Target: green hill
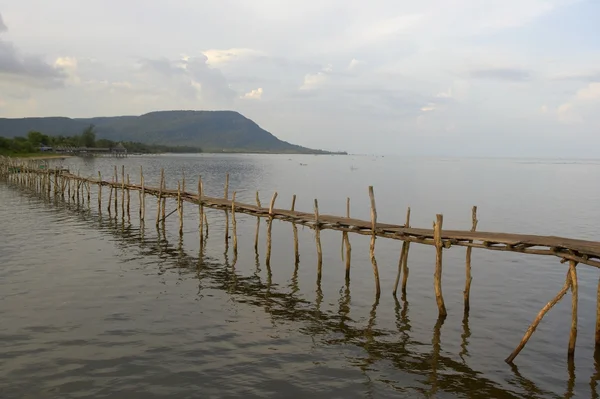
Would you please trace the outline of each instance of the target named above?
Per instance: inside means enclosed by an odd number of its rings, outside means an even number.
[[[128,141],[175,146],[186,146],[199,147],[208,152],[260,152],[283,153],[328,153],[325,151],[309,149],[283,141],[260,127],[253,121],[236,112],[230,111],[159,111],[137,116],[102,117],[73,119],[64,117],[21,118],[17,119],[0,118],[0,136],[8,137],[25,136],[30,131],[38,131],[51,136],[69,136],[80,134],[88,125],[93,124],[98,138],[103,138],[115,141]]]

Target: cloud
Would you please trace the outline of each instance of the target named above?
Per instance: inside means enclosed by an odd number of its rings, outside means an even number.
[[[236,61],[240,61],[251,58],[255,58],[265,55],[260,51],[248,48],[232,48],[230,49],[210,49],[203,52],[203,53],[207,58],[207,64],[214,67]]]
[[[250,92],[246,93],[242,96],[239,98],[245,99],[256,100],[260,100],[262,96],[263,92],[263,90],[262,88],[258,88],[258,89],[251,90]]]
[[[7,26],[6,25],[3,20],[2,15],[1,13],[0,16],[0,33],[7,32],[8,30]]]
[[[573,105],[569,103],[561,104],[557,109],[557,113],[558,119],[561,123],[568,124],[579,124],[583,123],[583,119],[581,115],[575,110]]]
[[[446,91],[443,91],[436,94],[435,97],[438,98],[452,98],[452,88],[450,88]]]
[[[235,91],[231,89],[227,80],[220,70],[209,66],[206,54],[195,57],[184,56],[181,60],[170,60],[166,58],[152,59],[144,59],[140,61],[142,72],[156,73],[168,78],[177,85],[178,90],[184,95],[190,98],[198,97],[203,100],[217,104],[229,104],[236,96]],[[148,84],[149,80],[145,82]]]
[[[326,83],[329,79],[329,77],[333,70],[332,65],[328,64],[320,71],[316,73],[310,74],[306,74],[304,77],[303,84],[298,88],[302,91],[307,91],[314,90]]]
[[[569,101],[564,103],[557,108],[557,117],[560,122],[566,124],[580,124],[584,123],[586,119],[596,117],[596,111],[600,106],[600,82],[594,82],[578,90],[575,94]]]
[[[361,65],[365,63],[364,61],[360,61],[355,58],[353,58],[350,62],[347,68],[348,70],[352,71],[356,69]]]
[[[420,111],[427,112],[428,112],[436,110],[436,104],[434,103],[430,103],[420,109],[422,110]]]
[[[483,68],[469,71],[468,74],[469,77],[475,79],[483,79],[520,82],[527,81],[531,79],[531,72],[527,70],[518,68]]]
[[[22,83],[35,86],[54,87],[62,85],[62,81],[66,77],[62,68],[53,66],[47,63],[39,56],[22,54],[16,49],[12,43],[0,39],[0,80],[3,74],[10,79],[18,78]],[[7,31],[7,27],[3,21],[0,13],[0,33]]]

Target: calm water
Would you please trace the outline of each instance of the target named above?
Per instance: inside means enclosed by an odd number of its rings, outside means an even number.
[[[409,257],[410,276],[406,300],[395,301],[391,294],[401,243],[378,238],[376,251],[384,294],[376,301],[368,252],[369,238],[352,235],[352,274],[349,287],[345,285],[340,232],[323,231],[324,264],[321,285],[317,284],[314,236],[310,229],[299,226],[301,259],[297,269],[294,264],[292,225],[274,221],[271,273],[264,264],[266,223],[261,221],[259,255],[254,255],[255,218],[238,214],[239,255],[235,264],[231,244],[226,251],[224,212],[208,210],[209,234],[204,251],[200,253],[197,206],[185,204],[184,239],[179,239],[177,213],[167,219],[166,232],[155,230],[156,201],[147,197],[147,224],[141,230],[137,213],[138,195],[131,193],[132,220],[106,213],[107,190],[103,191],[104,205],[99,216],[94,187],[91,208],[51,201],[0,182],[0,397],[5,398],[230,398],[243,397],[338,398],[457,397],[482,398],[539,397],[596,397],[593,347],[597,270],[580,265],[580,308],[575,370],[567,370],[566,353],[570,321],[570,296],[549,313],[511,369],[504,361],[539,310],[562,286],[567,268],[555,258],[474,250],[471,313],[468,320],[462,320],[465,248],[452,248],[444,253],[443,289],[449,316],[439,324],[433,290],[434,248],[413,244]],[[352,216],[369,219],[368,185],[374,185],[380,222],[403,222],[407,206],[412,206],[412,225],[430,227],[436,213],[444,213],[444,228],[470,228],[470,206],[479,205],[479,230],[553,234],[598,240],[600,186],[588,183],[600,180],[600,162],[584,161],[412,159],[360,157],[226,155],[183,155],[81,160],[74,158],[61,163],[86,176],[112,176],[114,164],[124,165],[133,182],[139,180],[139,165],[143,165],[147,184],[157,183],[160,167],[164,167],[171,188],[184,171],[187,185],[195,191],[198,175],[202,175],[207,195],[222,196],[225,173],[230,172],[230,193],[236,190],[239,201],[254,203],[255,191],[260,190],[263,205],[278,191],[277,207],[290,207],[292,194],[298,194],[297,209],[311,211],[313,199],[318,197],[321,213],[343,214],[346,196],[351,198]],[[176,207],[168,202],[168,213]]]

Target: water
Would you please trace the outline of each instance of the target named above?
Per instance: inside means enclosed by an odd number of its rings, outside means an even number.
[[[378,238],[376,251],[384,294],[376,302],[372,270],[368,255],[369,237],[350,235],[353,251],[350,287],[345,285],[340,232],[322,231],[324,260],[322,284],[318,285],[313,231],[299,226],[301,263],[295,269],[291,224],[274,221],[271,274],[264,264],[266,223],[261,221],[259,257],[254,254],[255,217],[237,215],[239,252],[235,265],[231,243],[225,254],[223,211],[208,210],[209,234],[204,252],[200,253],[197,206],[185,204],[184,239],[179,239],[177,212],[167,219],[165,234],[155,229],[156,199],[147,198],[147,226],[140,230],[137,211],[138,195],[131,192],[131,220],[105,212],[109,193],[104,189],[102,215],[97,214],[96,188],[92,192],[91,207],[57,203],[0,182],[0,398],[160,398],[311,397],[318,398],[457,397],[480,398],[541,397],[597,397],[595,380],[598,376],[593,354],[597,270],[584,265],[578,266],[580,287],[579,324],[575,370],[567,370],[566,354],[570,322],[569,295],[548,314],[512,368],[504,362],[538,311],[562,287],[567,269],[556,258],[474,250],[470,319],[462,320],[465,248],[456,247],[444,252],[443,290],[449,317],[440,325],[433,291],[434,249],[413,243],[409,257],[410,276],[406,301],[395,301],[391,293],[402,243]],[[368,185],[374,185],[379,221],[401,223],[410,204],[413,226],[430,227],[437,213],[444,213],[444,228],[470,229],[470,206],[479,205],[479,230],[553,234],[588,239],[598,239],[600,186],[588,184],[600,178],[600,161],[407,159],[356,157],[236,155],[194,155],[133,157],[126,159],[71,159],[61,162],[85,176],[112,177],[114,163],[124,164],[133,182],[139,181],[139,165],[143,165],[146,184],[157,184],[160,168],[164,166],[170,188],[184,172],[188,189],[196,191],[198,175],[202,174],[207,195],[222,196],[225,173],[230,172],[230,195],[235,190],[239,201],[254,203],[255,190],[260,190],[263,207],[278,190],[277,207],[290,207],[292,194],[298,194],[296,209],[311,211],[314,197],[319,199],[320,213],[344,214],[346,197],[351,197],[351,216],[369,219]],[[166,212],[176,208],[170,201]]]

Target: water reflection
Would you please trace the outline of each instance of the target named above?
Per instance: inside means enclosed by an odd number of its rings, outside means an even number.
[[[207,289],[217,289],[229,294],[230,300],[248,304],[261,309],[269,316],[273,325],[281,321],[300,323],[299,331],[311,337],[315,346],[326,345],[342,349],[346,347],[360,348],[362,354],[346,355],[348,364],[358,368],[365,377],[367,394],[375,397],[371,372],[382,362],[390,363],[399,374],[407,373],[415,377],[408,383],[397,378],[377,379],[401,393],[419,392],[426,396],[434,396],[442,392],[464,395],[473,398],[501,398],[522,397],[521,392],[530,397],[555,397],[521,375],[516,367],[512,368],[514,377],[510,384],[516,391],[504,388],[492,380],[482,377],[480,372],[466,364],[465,359],[468,355],[468,340],[470,333],[467,315],[463,320],[463,330],[460,357],[462,361],[457,361],[442,351],[442,335],[444,319],[438,319],[432,328],[431,345],[426,344],[427,337],[415,337],[412,333],[409,306],[406,296],[402,295],[401,301],[395,299],[396,330],[386,330],[377,326],[378,296],[373,302],[366,325],[362,326],[351,317],[351,291],[349,278],[339,292],[337,313],[329,313],[322,310],[324,296],[320,279],[317,280],[314,301],[309,301],[300,297],[298,283],[299,262],[295,261],[293,273],[288,285],[283,286],[273,283],[272,269],[268,266],[266,280],[261,277],[261,264],[257,248],[255,255],[256,271],[249,276],[242,275],[225,255],[225,262],[219,262],[206,256],[207,231],[196,257],[186,253],[181,235],[174,243],[168,239],[164,225],[158,226],[153,236],[144,226],[139,227],[110,215],[106,218],[87,208],[82,208],[74,204],[52,201],[44,203],[67,211],[113,237],[116,246],[131,257],[145,258],[152,257],[158,260],[158,275],[170,272],[177,273],[180,279],[196,279],[198,286],[197,299],[202,300]],[[575,373],[574,364],[570,364],[565,397],[574,397]],[[598,372],[589,381],[593,397],[597,397],[597,382],[600,376]],[[430,353],[423,353],[421,348],[431,348]],[[596,367],[598,371],[598,357]]]

